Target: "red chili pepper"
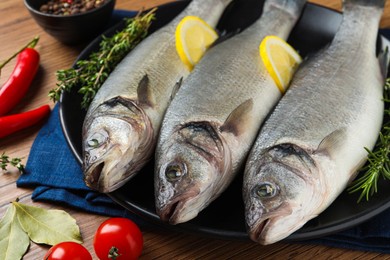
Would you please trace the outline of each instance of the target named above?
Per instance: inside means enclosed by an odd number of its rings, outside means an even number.
[[[23,113],[0,117],[0,138],[4,137],[15,132],[31,126],[39,122],[45,118],[50,114],[50,105],[44,105],[36,109],[28,111]]]
[[[35,49],[31,48],[26,48],[18,54],[17,61],[14,69],[11,75],[5,84],[0,89],[0,116],[7,114],[22,98],[26,93],[38,69],[39,65],[39,53]]]

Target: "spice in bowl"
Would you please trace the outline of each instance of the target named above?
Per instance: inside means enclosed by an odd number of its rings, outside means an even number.
[[[50,0],[45,4],[44,4],[40,7],[40,11],[43,13],[57,15],[70,15],[82,13],[93,10],[93,9],[98,8],[107,2],[109,0]]]

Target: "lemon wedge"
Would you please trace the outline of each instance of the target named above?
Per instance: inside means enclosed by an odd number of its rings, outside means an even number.
[[[301,56],[286,42],[282,39],[276,36],[271,35],[264,38],[260,44],[259,48],[260,56],[268,72],[275,82],[282,94],[284,94],[288,87],[293,75],[298,67],[302,60]]]
[[[176,28],[175,36],[176,40],[176,49],[178,54],[183,63],[189,68],[190,72],[193,68],[199,61],[210,46],[218,37],[218,35],[215,30],[204,21],[200,18],[195,16],[186,16],[181,20]]]

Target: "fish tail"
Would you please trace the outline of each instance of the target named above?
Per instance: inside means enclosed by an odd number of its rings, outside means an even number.
[[[381,9],[383,9],[385,5],[386,0],[343,0],[343,2],[344,6],[353,5],[368,6],[377,7]]]
[[[298,18],[300,15],[304,6],[307,1],[305,0],[266,0],[263,7],[264,11],[262,12],[265,12],[270,9],[275,8],[277,8],[285,11],[290,14],[294,17]]]

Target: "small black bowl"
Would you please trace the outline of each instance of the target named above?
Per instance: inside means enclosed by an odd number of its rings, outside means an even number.
[[[63,43],[70,45],[82,43],[90,40],[102,32],[109,21],[115,5],[115,0],[109,0],[104,5],[86,12],[70,15],[56,15],[44,13],[39,10],[42,5],[48,2],[48,0],[24,0],[25,5],[36,22],[49,34]]]

